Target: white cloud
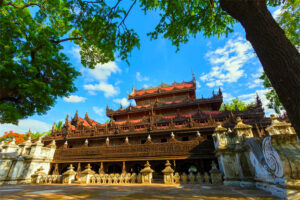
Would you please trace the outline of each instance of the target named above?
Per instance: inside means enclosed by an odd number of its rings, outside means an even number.
[[[225,103],[229,102],[233,99],[235,98],[229,93],[223,92],[222,95],[223,93],[223,98]]]
[[[151,86],[147,84],[143,84],[143,88],[145,89],[150,87]]]
[[[75,46],[77,47],[73,47],[69,52],[77,61],[81,61],[80,48],[79,46]]]
[[[251,74],[252,79],[250,79],[254,81],[252,82],[250,82],[247,84],[250,89],[257,87],[262,87],[263,80],[260,79],[261,74],[262,76],[263,70],[261,67],[259,68],[257,73]]]
[[[249,42],[248,43],[244,38],[239,37],[235,39],[229,39],[223,48],[219,48],[214,51],[209,51],[206,56],[212,66],[211,70],[208,74],[204,74],[199,78],[203,81],[208,83],[206,84],[210,87],[220,86],[227,82],[230,83],[236,82],[244,75],[244,71],[242,68],[246,62],[253,58],[255,55],[251,46]]]
[[[115,62],[107,62],[109,63],[101,64],[97,64],[94,69],[88,69],[88,73],[90,77],[91,76],[93,80],[103,81],[107,81],[107,80],[111,75],[113,73],[121,73],[121,69],[119,68]]]
[[[275,19],[277,19],[279,16],[283,11],[281,8],[279,8],[273,12],[272,15],[274,18]]]
[[[100,116],[104,116],[105,113],[104,108],[100,108],[100,107],[93,106],[93,111]]]
[[[101,82],[101,81],[97,84],[90,84],[84,85],[84,89],[94,92],[92,91],[102,91],[104,92],[104,96],[107,97],[111,97],[116,95],[119,94],[119,88],[115,87],[111,84],[105,82]],[[94,93],[89,93],[92,94]]]
[[[90,81],[97,81],[97,83],[91,84],[85,84],[83,88],[89,91],[87,92],[91,95],[95,95],[96,91],[100,91],[104,92],[104,96],[107,97],[111,97],[116,95],[119,94],[119,89],[117,86],[120,82],[121,81],[115,83],[115,87],[113,84],[108,83],[108,78],[113,74],[117,73],[121,73],[121,69],[119,68],[115,62],[108,62],[110,63],[102,64],[97,64],[95,68],[96,69],[91,69],[85,70],[83,71],[87,71],[86,76],[89,82]]]
[[[148,81],[149,79],[149,77],[143,76],[142,76],[140,72],[136,72],[136,79],[140,82],[144,81]]]
[[[267,116],[269,116],[271,114],[275,114],[274,110],[273,109],[269,109],[267,105],[269,102],[266,97],[265,94],[271,90],[269,89],[263,89],[259,90],[256,90],[256,92],[247,94],[244,94],[237,97],[247,103],[255,103],[256,101],[256,93],[259,96],[263,105],[263,107]]]
[[[201,86],[199,81],[196,81],[196,87],[199,89]]]
[[[114,102],[122,105],[122,107],[128,107],[130,103],[124,96],[122,99],[115,99],[113,100]]]
[[[23,134],[28,132],[29,130],[29,129],[33,132],[43,132],[51,130],[52,125],[38,120],[29,119],[25,119],[19,121],[18,125],[10,124],[0,124],[0,135],[3,135],[5,131],[6,132],[11,130],[15,132]]]
[[[74,103],[85,102],[86,98],[85,97],[81,97],[76,95],[71,95],[67,97],[64,97],[63,99],[64,101]]]

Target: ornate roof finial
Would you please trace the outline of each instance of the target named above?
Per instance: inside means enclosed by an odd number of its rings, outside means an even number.
[[[212,93],[213,95],[214,97],[215,95],[214,89]]]
[[[171,132],[171,138],[175,138],[175,136],[173,132]]]
[[[85,119],[89,119],[88,113],[86,111],[85,118]]]
[[[133,85],[131,94],[132,96],[135,92],[135,89],[134,82],[133,80]]]
[[[127,135],[125,139],[125,144],[129,144],[129,140]]]
[[[262,105],[262,103],[258,94],[257,92],[256,95],[256,105],[261,107]]]
[[[191,67],[192,74],[193,80],[193,81],[196,85],[196,80],[195,75],[193,71],[192,66]]]
[[[221,96],[222,96],[222,92],[220,87],[219,86],[218,95]]]
[[[56,129],[55,128],[56,123],[54,122],[52,126],[52,131],[53,133]]]
[[[68,125],[69,124],[69,120],[68,119],[69,116],[68,113],[65,119],[65,125]]]
[[[11,142],[10,144],[16,144],[16,142],[15,137],[14,137]]]
[[[110,146],[109,145],[110,142],[109,137],[107,137],[106,140],[105,144],[106,142],[106,146]]]
[[[77,109],[74,117],[74,120],[77,116],[78,118],[78,111]]]
[[[30,142],[31,142],[31,134],[28,134],[28,136],[27,141]]]

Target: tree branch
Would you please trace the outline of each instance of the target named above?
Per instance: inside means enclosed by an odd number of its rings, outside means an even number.
[[[75,37],[73,38],[67,38],[60,40],[57,41],[51,40],[50,41],[56,44],[58,44],[62,42],[69,41],[78,40],[82,40],[82,37]]]
[[[124,22],[130,12],[132,8],[135,4],[136,2],[136,0],[135,0],[127,12],[125,16],[121,22],[118,26],[118,27],[122,24],[124,24]]]
[[[112,10],[111,8],[109,15],[108,13],[108,18],[109,18],[113,10],[115,10],[118,5],[122,0],[118,0],[118,1],[114,7],[112,7]]]
[[[22,6],[20,6],[16,5],[11,2],[7,3],[5,3],[4,6],[9,5],[13,6],[15,8],[23,9],[27,7],[34,6],[41,6],[37,3],[29,3]],[[1,2],[0,6],[2,4]]]

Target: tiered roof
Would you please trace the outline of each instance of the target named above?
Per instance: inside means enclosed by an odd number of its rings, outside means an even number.
[[[68,114],[65,120],[65,124],[64,124],[63,128],[73,131],[78,129],[78,127],[83,126],[81,127],[91,128],[97,125],[102,125],[94,120],[90,119],[87,113],[85,114],[85,118],[82,118],[78,116],[78,111],[76,111],[74,118],[71,119],[71,121],[69,121],[68,116],[69,118]]]
[[[217,95],[213,95],[212,97],[208,98],[194,99],[190,98],[190,99],[181,100],[166,102],[161,102],[157,101],[152,105],[149,104],[141,106],[132,106],[131,104],[126,108],[119,108],[118,110],[114,110],[110,109],[107,105],[106,110],[106,114],[109,118],[110,117],[122,114],[127,114],[132,113],[149,111],[154,110],[164,109],[173,108],[184,107],[189,106],[206,104],[211,103],[216,104],[217,110],[221,105],[223,101],[222,93],[218,93]]]
[[[185,92],[189,91],[193,92],[194,96],[195,96],[196,85],[196,81],[195,80],[188,82],[184,82],[184,81],[180,83],[175,82],[171,84],[166,84],[162,82],[161,84],[156,87],[150,87],[146,89],[136,90],[135,90],[134,84],[133,87],[131,94],[126,94],[128,95],[128,99],[138,99],[142,98],[155,96],[168,94],[172,94],[180,92]]]

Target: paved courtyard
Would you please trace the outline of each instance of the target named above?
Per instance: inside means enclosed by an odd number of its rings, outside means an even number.
[[[249,189],[237,187],[222,186],[198,185],[166,186],[162,184],[155,184],[151,185],[24,185],[4,186],[0,186],[0,199],[102,199],[107,199],[111,200],[118,199],[122,200],[141,199],[155,200],[158,199],[179,199],[183,200],[194,199],[199,199],[218,200],[222,199],[226,200],[243,199],[277,199],[268,193],[254,188]]]

